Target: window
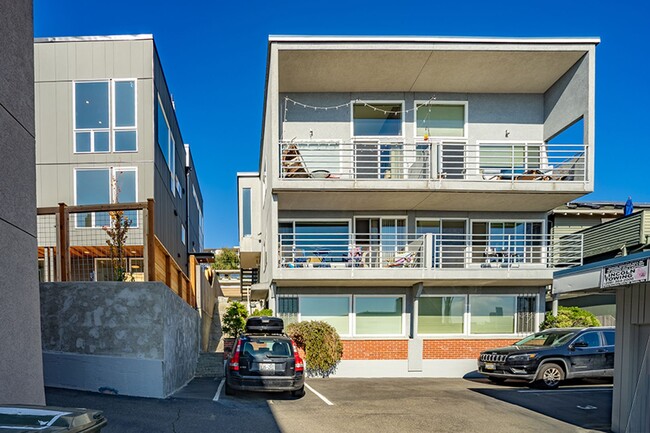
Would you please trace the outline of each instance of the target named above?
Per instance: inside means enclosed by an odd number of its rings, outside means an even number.
[[[615,332],[613,331],[605,331],[604,334],[605,339],[607,347],[608,346],[614,346],[615,344]]]
[[[137,172],[135,168],[106,168],[104,169],[75,169],[75,205],[81,205],[137,202]],[[110,224],[110,218],[108,212],[77,213],[76,223],[77,228],[83,227],[88,228],[106,226]],[[137,211],[125,211],[124,215],[131,220],[132,227],[137,227]]]
[[[450,104],[431,103],[423,105],[417,106],[416,123],[416,136],[421,137],[426,135],[436,137],[451,137],[456,138],[461,137],[466,137],[466,132],[465,128],[466,120],[466,104],[462,103],[458,104]]]
[[[75,94],[75,114],[74,118],[75,140],[75,152],[85,153],[90,152],[110,152],[109,135],[109,81],[103,82],[77,82],[74,84]]]
[[[599,333],[595,332],[588,332],[578,337],[574,342],[574,346],[577,343],[586,344],[582,347],[600,347],[601,343]]]
[[[478,296],[470,296],[470,330],[472,334],[513,334],[515,331],[515,318],[516,296],[483,295]]]
[[[74,110],[75,152],[80,153],[111,152],[111,134],[113,137],[113,152],[132,152],[137,151],[136,106],[136,80],[107,80],[96,82],[74,82]]]
[[[326,322],[334,327],[340,335],[347,335],[351,334],[349,317],[351,300],[350,296],[305,296],[300,298],[300,317],[302,321],[322,321]]]
[[[543,150],[543,145],[539,143],[480,143],[480,168],[484,173],[493,174],[498,174],[502,176],[510,176],[522,174],[528,170],[537,170],[548,167]]]
[[[465,296],[437,296],[433,297],[428,296],[422,297],[418,300],[418,334],[464,334],[464,317],[466,306],[466,300]]]
[[[401,296],[355,296],[355,335],[403,335],[403,310],[404,298]]]
[[[299,321],[298,317],[299,309],[299,298],[296,296],[278,296],[277,301],[277,312],[278,316],[284,319],[285,325],[291,323],[295,323]]]
[[[242,234],[244,237],[251,236],[252,232],[252,227],[251,229],[252,222],[251,205],[251,188],[242,188]]]
[[[198,241],[199,243],[197,251],[202,251],[203,249],[204,228],[203,227],[204,222],[203,219],[203,215],[201,205],[199,201],[197,193],[194,185],[192,185],[192,190],[193,196],[198,214],[198,223],[199,237]]]
[[[181,225],[181,240],[184,246],[185,244],[186,246],[186,229],[184,225]]]
[[[175,142],[171,128],[170,128],[168,119],[165,113],[160,100],[160,96],[158,96],[156,105],[157,111],[157,141],[166,162],[170,176],[170,189],[174,197],[176,193],[176,176],[175,172],[176,154]]]
[[[357,137],[364,136],[402,136],[402,115],[403,107],[401,102],[393,103],[378,103],[374,104],[358,103],[353,104],[353,135]]]

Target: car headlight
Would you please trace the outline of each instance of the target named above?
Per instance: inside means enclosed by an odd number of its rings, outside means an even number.
[[[508,357],[508,361],[517,362],[528,361],[533,359],[538,355],[534,353],[531,354],[520,354],[512,355]]]

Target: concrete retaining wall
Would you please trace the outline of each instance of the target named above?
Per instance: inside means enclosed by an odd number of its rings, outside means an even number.
[[[199,350],[199,321],[197,312],[162,283],[152,282],[70,282],[66,283],[40,283],[44,373],[46,386],[69,388],[103,392],[107,391],[125,395],[165,398],[193,378]]]

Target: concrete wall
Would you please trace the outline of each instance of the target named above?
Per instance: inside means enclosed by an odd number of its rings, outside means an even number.
[[[198,356],[199,346],[198,314],[161,282],[143,283],[100,282],[94,283],[41,283],[41,312],[45,385],[93,391],[107,390],[125,395],[164,398],[192,379]]]
[[[650,431],[650,419],[648,415],[648,408],[650,404],[650,282],[646,282],[617,288],[617,327],[615,361],[615,370],[612,412],[612,423],[611,428],[613,432],[645,432]]]
[[[44,398],[40,335],[40,325],[37,270],[36,265],[36,204],[34,156],[34,96],[33,29],[32,2],[6,2],[0,15],[0,93],[0,148],[4,151],[0,162],[0,245],[0,273],[0,315],[2,322],[0,329],[0,403],[44,404]]]
[[[497,94],[435,93],[435,102],[453,101],[458,102],[467,102],[467,123],[468,144],[474,144],[481,140],[538,141],[543,140],[544,102],[543,94]],[[310,139],[310,129],[313,133],[312,139],[319,140],[335,139],[347,141],[352,139],[351,120],[352,106],[341,107],[337,110],[315,110],[301,107],[288,102],[285,122],[282,118],[280,126],[280,139],[289,140],[295,137],[299,140]],[[332,106],[349,103],[357,99],[365,101],[395,101],[404,103],[404,110],[411,110],[403,115],[403,136],[407,142],[413,142],[415,135],[415,104],[424,102],[432,98],[432,93],[398,92],[400,93],[315,93],[281,94],[279,99],[281,112],[284,113],[284,96],[307,104],[317,106]],[[507,139],[505,133],[506,129],[509,133]]]

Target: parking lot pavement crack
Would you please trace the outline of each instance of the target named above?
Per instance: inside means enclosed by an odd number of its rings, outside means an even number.
[[[181,414],[181,409],[179,408],[177,412],[177,416],[175,420],[171,423],[172,433],[178,433],[176,430],[176,423],[180,420]]]

